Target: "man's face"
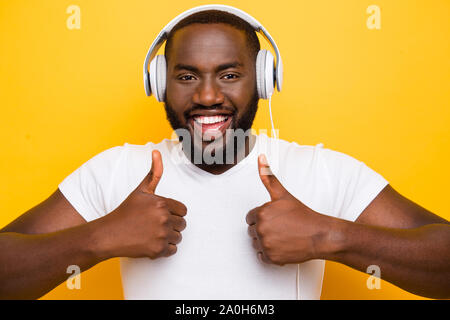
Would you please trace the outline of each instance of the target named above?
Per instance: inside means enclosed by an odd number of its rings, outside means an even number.
[[[195,146],[203,150],[211,143],[220,143],[216,149],[222,149],[229,142],[224,139],[218,139],[218,135],[224,138],[227,129],[241,129],[245,131],[250,128],[256,114],[258,99],[256,88],[255,60],[246,42],[246,37],[244,32],[225,24],[193,24],[178,30],[174,35],[171,48],[167,58],[168,62],[167,85],[165,106],[168,118],[174,130],[181,128],[188,129],[193,140],[195,135],[201,136],[201,145]]]

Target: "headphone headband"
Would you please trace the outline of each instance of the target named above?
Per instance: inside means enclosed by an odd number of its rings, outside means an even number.
[[[227,12],[236,16],[248,22],[254,29],[258,29],[262,25],[258,21],[243,11],[239,9],[230,6],[222,5],[204,5],[202,6],[194,7],[182,13],[176,17],[165,26],[164,29],[168,34],[176,24],[184,18],[199,12],[213,10]]]
[[[254,28],[256,32],[260,32],[266,40],[270,43],[274,50],[276,55],[276,61],[275,74],[277,90],[281,92],[282,82],[282,75],[283,71],[281,57],[276,43],[264,27],[255,19],[248,14],[241,10],[227,5],[203,5],[188,10],[182,13],[169,22],[160,32],[152,44],[145,58],[143,74],[144,74],[144,83],[146,92],[149,97],[150,93],[150,90],[148,81],[149,77],[148,67],[150,62],[154,57],[159,49],[167,38],[168,35],[175,25],[183,19],[189,16],[199,12],[213,10],[227,12],[236,16],[249,23]]]

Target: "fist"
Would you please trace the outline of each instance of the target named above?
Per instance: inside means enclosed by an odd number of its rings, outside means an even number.
[[[155,191],[163,173],[163,167],[161,155],[156,149],[152,153],[152,165],[150,171],[140,184],[126,199],[119,207],[105,217],[105,228],[108,232],[108,248],[113,256],[126,257],[147,257],[154,259],[161,257],[167,257],[176,253],[177,249],[177,244],[182,240],[181,231],[185,229],[186,223],[184,217],[187,212],[186,206],[182,202],[156,195]]]
[[[323,233],[325,228],[325,221],[326,217],[312,210],[297,199],[287,191],[271,171],[266,158],[263,154],[258,157],[258,166],[260,178],[265,187],[269,193],[272,200],[250,211],[245,218],[248,225],[248,233],[252,240],[252,244],[256,251],[260,260],[267,263],[282,265],[289,263],[298,263],[317,258],[317,241]]]

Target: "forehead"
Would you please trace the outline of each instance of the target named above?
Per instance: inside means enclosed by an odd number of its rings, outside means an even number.
[[[169,69],[178,63],[192,65],[199,67],[205,67],[217,65],[231,61],[235,61],[247,65],[249,61],[250,51],[248,47],[245,32],[226,24],[193,24],[176,31],[173,37],[168,59],[169,65]]]

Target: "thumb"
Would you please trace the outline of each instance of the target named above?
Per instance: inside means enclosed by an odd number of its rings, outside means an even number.
[[[162,158],[160,152],[157,150],[153,150],[152,153],[152,163],[150,171],[144,179],[141,185],[144,190],[149,193],[153,193],[154,195],[157,186],[162,176],[163,172],[163,167]]]
[[[262,182],[268,191],[272,201],[277,200],[284,196],[288,192],[272,172],[268,163],[265,155],[261,154],[258,158],[258,165],[259,175]]]

